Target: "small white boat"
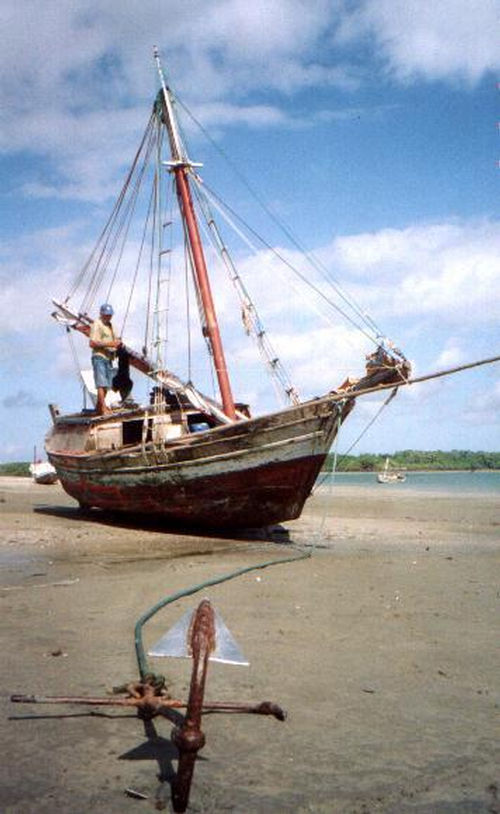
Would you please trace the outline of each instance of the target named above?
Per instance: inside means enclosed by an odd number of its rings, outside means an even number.
[[[33,455],[33,462],[30,464],[29,469],[31,475],[35,483],[40,484],[53,484],[59,479],[55,468],[50,462],[46,461],[44,462],[39,459],[37,455],[37,449],[35,445]]]
[[[34,481],[38,484],[53,484],[57,482],[58,476],[54,467],[48,462],[43,462],[39,461],[31,464],[30,465],[29,469]]]
[[[406,472],[400,469],[391,469],[389,457],[387,457],[385,462],[384,471],[377,473],[377,481],[380,483],[391,483],[404,482],[406,479]]]

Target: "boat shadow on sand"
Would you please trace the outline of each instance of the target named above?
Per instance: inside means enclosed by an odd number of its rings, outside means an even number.
[[[109,527],[173,535],[248,542],[271,542],[275,544],[288,545],[294,544],[288,529],[280,524],[259,528],[253,528],[243,529],[239,528],[209,529],[170,520],[168,522],[160,515],[125,514],[101,509],[91,509],[83,510],[78,507],[54,505],[43,505],[34,507],[34,513],[57,517],[77,523],[95,523]]]

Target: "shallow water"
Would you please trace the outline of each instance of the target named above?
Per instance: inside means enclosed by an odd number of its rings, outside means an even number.
[[[459,493],[471,493],[479,495],[494,494],[500,495],[500,470],[491,471],[435,472],[408,472],[406,481],[386,484],[377,483],[377,473],[346,473],[338,472],[332,475],[320,475],[317,484],[328,485],[335,484],[340,486],[367,487],[385,491],[392,490],[399,492],[409,491],[449,493],[455,495]]]

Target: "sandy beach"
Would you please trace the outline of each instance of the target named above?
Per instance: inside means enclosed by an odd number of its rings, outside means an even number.
[[[187,611],[207,595],[235,637],[251,666],[210,665],[205,700],[275,701],[289,712],[285,723],[264,716],[212,714],[202,719],[207,741],[195,768],[189,812],[274,812],[469,814],[500,811],[500,751],[498,747],[498,636],[500,509],[496,496],[398,493],[396,488],[335,487],[318,490],[301,518],[280,530],[230,537],[197,535],[187,530],[170,532],[152,519],[129,521],[95,512],[83,517],[59,486],[38,486],[24,478],[0,478],[0,547],[2,758],[0,773],[1,812],[21,814],[48,812],[122,814],[171,809],[169,779],[176,767],[176,751],[169,739],[173,723],[161,717],[147,728],[135,715],[110,708],[106,716],[84,707],[12,704],[11,693],[104,696],[113,687],[138,678],[132,631],[137,618],[165,596],[243,567],[310,553],[308,558],[256,570],[173,603],[153,617],[144,630],[145,645],[150,646]],[[165,674],[173,697],[187,698],[191,663],[186,659],[151,659],[154,670]]]

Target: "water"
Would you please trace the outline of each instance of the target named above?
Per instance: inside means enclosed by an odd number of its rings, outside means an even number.
[[[407,472],[407,479],[403,482],[381,484],[377,482],[377,476],[375,472],[367,473],[343,473],[339,472],[334,475],[320,475],[316,485],[330,485],[333,479],[335,484],[339,486],[366,487],[384,491],[388,490],[400,492],[410,491],[427,492],[438,492],[444,494],[472,493],[479,495],[493,494],[500,497],[500,470],[490,471],[430,472]]]

